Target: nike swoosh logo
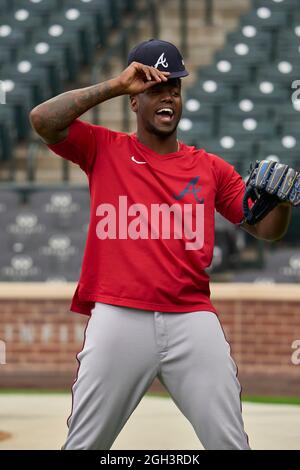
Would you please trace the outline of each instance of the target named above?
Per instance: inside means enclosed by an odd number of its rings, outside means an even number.
[[[131,160],[138,164],[143,164],[148,163],[144,161],[140,161],[136,160],[134,156],[131,156]]]

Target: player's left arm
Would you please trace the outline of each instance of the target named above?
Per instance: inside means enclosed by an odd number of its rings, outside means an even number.
[[[240,227],[256,238],[267,241],[276,241],[282,239],[287,232],[291,217],[291,204],[287,202],[281,202],[273,209],[261,220],[254,225],[250,225],[244,220]]]
[[[250,174],[246,183],[246,187],[243,200],[244,221],[239,226],[258,239],[270,241],[280,240],[287,232],[291,217],[292,206],[296,207],[300,205],[300,173],[296,170],[286,164],[268,160],[257,161],[253,167],[251,164]],[[249,207],[249,200],[251,204]]]

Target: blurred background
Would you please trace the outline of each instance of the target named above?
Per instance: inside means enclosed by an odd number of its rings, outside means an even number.
[[[0,0],[0,333],[2,352],[0,359],[0,385],[2,390],[19,389],[51,389],[68,390],[75,376],[77,366],[75,355],[81,348],[87,317],[68,313],[69,304],[79,277],[89,218],[89,194],[86,176],[79,167],[49,151],[30,128],[28,114],[34,106],[65,91],[95,84],[118,75],[126,66],[128,51],[137,43],[153,37],[173,42],[180,49],[190,75],[182,81],[184,108],[178,131],[179,139],[220,156],[232,164],[243,177],[247,178],[249,165],[257,159],[270,159],[287,163],[299,170],[300,130],[300,100],[294,95],[300,75],[300,0]],[[247,396],[298,397],[300,384],[298,358],[290,359],[300,340],[300,261],[299,238],[300,211],[293,209],[290,227],[283,240],[270,243],[257,240],[234,226],[217,213],[214,256],[208,271],[212,281],[212,292],[240,371],[240,379]],[[135,115],[130,111],[128,95],[107,101],[82,115],[81,119],[127,133],[135,131]],[[164,393],[159,383],[154,383],[151,391]]]

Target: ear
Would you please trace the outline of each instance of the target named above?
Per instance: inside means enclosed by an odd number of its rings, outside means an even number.
[[[130,103],[132,111],[136,113],[138,108],[137,97],[136,95],[130,95]]]

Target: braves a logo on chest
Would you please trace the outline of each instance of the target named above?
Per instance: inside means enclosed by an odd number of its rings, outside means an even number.
[[[196,185],[200,177],[199,176],[195,176],[197,177],[192,178],[185,188],[178,194],[180,195],[174,195],[175,199],[179,200],[183,198],[186,194],[190,193],[194,195],[197,202],[201,204],[204,203],[204,199],[203,197],[200,199],[198,198],[197,193],[199,193],[201,191],[202,187],[196,188]]]
[[[96,235],[100,240],[111,239],[131,239],[135,240],[140,239],[179,239],[190,240],[185,242],[185,250],[198,250],[202,248],[204,244],[204,198],[199,199],[198,194],[201,188],[195,186],[199,179],[199,175],[191,180],[181,192],[177,195],[173,194],[175,199],[179,200],[189,193],[194,194],[197,203],[175,203],[171,205],[164,203],[158,204],[154,203],[150,204],[150,211],[147,205],[140,203],[132,204],[128,206],[128,199],[126,195],[119,196],[118,205],[117,209],[113,204],[103,203],[98,206],[96,210],[96,216],[101,217],[100,221],[96,224]]]

